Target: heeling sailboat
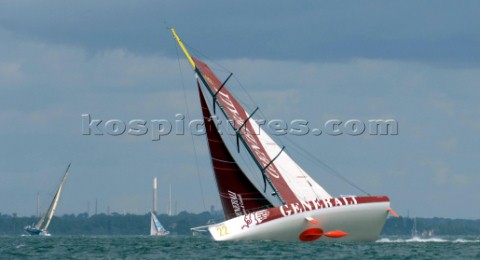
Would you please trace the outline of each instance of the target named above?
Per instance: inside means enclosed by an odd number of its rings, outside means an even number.
[[[212,163],[226,221],[207,227],[215,240],[223,241],[230,240],[265,240],[298,241],[330,240],[341,241],[372,241],[377,240],[389,212],[396,215],[390,208],[390,202],[388,196],[351,196],[334,198],[305,172],[285,151],[265,133],[254,120],[249,120],[255,112],[248,114],[225,85],[229,78],[222,83],[205,63],[190,55],[173,28],[171,32],[186,56],[197,77],[197,82]],[[211,112],[204,95],[205,91],[213,100],[213,112],[217,106],[236,132],[237,146],[241,142],[258,167],[263,177],[265,189],[269,186],[280,203],[275,206],[253,185],[233,158],[213,122]],[[258,135],[253,129],[261,129]]]
[[[61,193],[61,192],[66,181],[71,163],[69,163],[63,177],[61,182],[53,199],[48,209],[36,225],[30,225],[25,227],[24,229],[28,234],[33,235],[37,235],[50,236],[50,235],[47,231],[48,228],[56,210]]]
[[[165,229],[162,225],[158,219],[155,214],[157,211],[157,179],[158,178],[154,177],[153,184],[153,205],[151,213],[151,217],[150,234],[152,236],[159,236],[168,235],[170,232]]]
[[[165,229],[160,222],[153,212],[151,212],[151,224],[150,235],[153,236],[162,236],[170,234],[170,232]]]

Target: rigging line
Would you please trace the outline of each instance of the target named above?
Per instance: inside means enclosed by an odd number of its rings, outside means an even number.
[[[301,150],[314,161],[315,161],[320,164],[324,167],[332,174],[341,179],[353,187],[366,194],[370,195],[369,193],[364,190],[347,179],[342,175],[338,172],[322,161],[312,155],[307,151],[285,136],[286,140],[287,140],[296,147]],[[254,105],[254,106],[259,107],[251,96],[246,90],[243,85],[238,78],[237,78],[234,73],[233,77],[238,83],[247,96]],[[263,117],[266,121],[266,117],[267,118],[262,109],[259,109],[259,115]],[[281,138],[276,138],[275,137],[276,141],[280,141],[279,143],[282,144],[281,140],[279,139]]]
[[[224,124],[220,124],[218,129],[216,130],[220,130],[224,133],[220,135],[223,137],[221,137],[228,149],[234,149],[231,147],[235,147],[234,141],[232,138],[234,137],[229,134],[230,131],[227,128],[231,127],[231,125]],[[251,158],[247,156],[250,160],[247,159],[242,155],[246,153],[242,153],[238,154],[238,156],[239,160],[240,158],[242,162],[237,161],[232,153],[232,158],[234,158],[234,160],[244,172],[256,173],[254,172],[256,172],[253,167],[252,164],[253,163]],[[218,115],[217,118],[221,121],[226,121],[226,117],[222,116],[221,115],[221,119]],[[211,106],[211,102],[207,102],[207,107],[209,107],[209,111]],[[255,174],[251,174],[251,176],[255,178],[259,177]],[[249,171],[246,171],[247,166],[250,167]],[[251,163],[248,164],[247,161]],[[223,136],[224,134],[225,136],[224,138]]]
[[[219,67],[217,68],[216,70],[223,70],[224,72],[233,73],[225,67],[220,64],[216,62],[200,51],[189,45],[183,41],[182,41],[185,46],[188,47],[189,50],[194,50],[192,51],[196,53],[200,56],[206,58],[204,59],[209,61],[209,64],[214,64]],[[216,68],[212,68],[214,71],[215,69]],[[221,69],[217,69],[219,68]]]
[[[235,80],[241,88],[243,92],[249,100],[252,103],[258,108],[259,106],[257,105],[252,97],[245,88],[236,75],[232,74]],[[226,68],[218,63],[215,62],[204,55],[202,53],[202,56],[206,57],[206,59],[217,65],[217,66],[230,73],[232,72]],[[245,102],[237,95],[236,98],[244,107],[249,108],[250,106]],[[314,187],[309,183],[308,182],[308,186],[312,192],[318,198],[320,197],[315,191]],[[261,116],[265,119],[266,117],[262,110],[260,111],[259,111]],[[283,143],[275,137],[276,142],[281,143],[279,144]],[[302,170],[302,175],[305,176],[305,174]],[[285,176],[283,177],[287,177],[289,176]],[[299,168],[298,164],[297,167]],[[253,176],[257,177],[256,175]]]
[[[212,59],[205,54],[191,46],[183,41],[183,44],[189,48],[189,50],[194,50],[192,51],[200,56],[205,58],[205,60],[209,61],[209,64],[214,64],[221,69],[217,69],[218,70],[233,74],[233,77],[237,82],[240,86],[243,91],[246,95],[249,100],[254,106],[255,107],[259,107],[249,93],[245,88],[239,79],[231,70]],[[250,109],[251,111],[251,107],[247,104],[249,103],[245,102],[240,98],[236,94],[235,98],[246,107]],[[265,118],[266,118],[264,114],[262,112],[261,115]],[[210,69],[215,70],[216,68],[213,67]],[[227,89],[231,90],[230,88]]]
[[[268,118],[267,115],[264,114],[263,110],[255,101],[243,85],[238,77],[237,78],[235,74],[234,73],[233,77],[235,81],[237,81],[238,84],[246,95],[251,103],[255,106],[253,107],[258,107],[261,109],[259,109],[258,113],[266,120]]]
[[[199,184],[200,186],[202,199],[204,210],[206,210],[205,199],[203,190],[203,186],[200,173],[199,167],[198,156],[196,147],[193,135],[190,133],[192,143],[194,151],[197,174],[199,180]],[[178,51],[178,47],[175,45],[176,52],[177,56],[178,65],[179,67],[182,85],[184,99],[187,112],[187,120],[190,121],[190,111],[187,98],[186,90],[183,78],[183,72],[181,68],[181,65]]]
[[[281,196],[275,186],[272,184],[270,180],[269,179],[269,183],[272,188],[275,192],[276,193],[276,197],[283,203],[283,199],[282,201]],[[202,54],[202,53],[194,48],[193,48],[187,44],[183,43],[190,48],[188,49],[192,49],[196,52],[200,54]],[[220,65],[213,61],[211,62],[223,68],[224,67]],[[244,145],[246,145],[245,142],[246,141],[242,139],[242,140],[244,143]],[[233,125],[232,127],[235,129],[235,128]],[[207,58],[207,60],[211,60],[209,59]],[[244,92],[248,94],[246,91]],[[205,56],[206,58],[206,55],[202,55]],[[225,70],[227,69],[225,68],[224,68]],[[238,100],[238,97],[237,98]]]
[[[231,73],[232,75],[240,85],[240,86],[245,94],[247,95],[250,100],[255,106],[255,103],[251,97],[245,89],[241,84],[237,77],[233,74],[233,72],[224,66],[209,57],[200,51],[196,49],[184,42],[183,43],[188,49],[193,51],[196,54],[208,61],[208,64],[213,64],[217,67],[211,67],[212,71],[220,71],[228,73]],[[243,101],[238,95],[235,95],[235,97],[242,105],[252,111],[252,107],[248,103]],[[231,90],[230,88],[227,89]]]
[[[372,195],[349,180],[337,171],[329,166],[329,165],[322,161],[294,142],[287,137],[285,135],[285,139],[291,143],[293,147],[297,148],[298,149],[302,152],[309,157],[309,159],[315,163],[317,163],[321,166],[323,167],[331,174],[342,180],[353,187],[364,193],[368,195]]]
[[[297,170],[301,175],[307,183],[308,187],[315,196],[317,198],[322,198],[315,190],[313,185],[306,179],[308,174],[301,166],[296,163],[294,165]],[[284,152],[286,156],[291,158],[293,162],[293,158],[289,155],[287,146],[283,145],[281,141],[275,140],[271,137],[274,142],[282,144],[284,148]],[[274,163],[276,167],[280,170],[283,170],[280,172],[287,172],[287,170],[279,165],[278,165]],[[292,181],[292,176],[286,175],[282,176],[291,181]],[[305,192],[301,191],[299,192],[301,192],[303,196],[305,196]],[[274,139],[278,139],[280,138],[276,138]],[[311,180],[314,181],[316,180]]]
[[[243,85],[238,78],[234,75],[233,76],[234,78],[240,86],[247,96],[250,102],[254,104],[254,106],[259,107],[254,100],[250,94],[246,90]],[[259,109],[259,115],[265,120],[267,120],[267,117],[263,111],[263,109]],[[317,198],[321,197],[315,192],[315,189],[311,185],[309,182],[309,185],[308,185]],[[283,143],[280,138],[274,138],[272,137],[273,140],[279,144],[283,145]],[[305,176],[305,172],[303,171],[301,171],[303,176]],[[299,165],[296,165],[297,167],[301,169]]]
[[[297,148],[302,151],[308,156],[309,156],[311,160],[318,163],[327,169],[327,171],[336,176],[336,177],[341,179],[353,187],[366,194],[370,195],[369,193],[364,190],[347,179],[345,177],[322,161],[310,154],[310,153],[299,146],[292,141],[287,138],[286,139]],[[216,65],[220,68],[226,71],[231,73],[231,71],[226,68],[213,60],[209,58],[201,52],[192,47],[187,45],[190,49],[192,49],[200,55],[204,57],[212,63]],[[238,83],[244,92],[253,104],[257,107],[259,107],[243,86],[238,78],[234,75],[233,76],[234,78]],[[262,110],[260,110],[260,115],[261,115],[265,118],[266,118]],[[282,143],[279,138],[275,138],[280,142],[280,145]],[[237,96],[237,100],[242,101],[238,98]],[[244,104],[244,105],[248,107],[248,105]],[[318,196],[315,192],[314,193]],[[243,103],[245,102],[240,102]]]
[[[250,102],[254,104],[254,106],[259,107],[254,100],[250,94],[246,90],[243,85],[238,78],[234,75],[233,76],[234,78],[240,86],[248,98]],[[309,184],[308,186],[318,199],[320,196],[316,193],[314,188],[313,187],[310,183],[307,184]],[[259,109],[259,115],[265,120],[267,118],[262,109]],[[273,140],[279,144],[283,144],[283,142],[279,139],[281,138],[274,138],[272,137]],[[305,172],[301,170],[300,166],[298,165],[296,165],[296,166],[302,174],[302,176],[305,176]],[[286,177],[288,176],[283,176]]]
[[[337,177],[343,180],[364,193],[369,194],[359,187],[352,183],[333,169],[324,163],[322,162],[324,166],[325,167],[330,168],[331,171],[338,175]],[[234,80],[235,79],[246,94],[250,100],[255,106],[259,107],[243,86],[238,78],[234,76]],[[286,151],[288,151],[288,146],[285,145],[281,138],[280,138],[276,136],[271,136],[271,137],[274,141],[275,142],[280,145],[284,145],[286,147]],[[263,109],[259,109],[258,113],[263,120],[267,120],[268,116],[264,113]],[[313,193],[317,198],[321,197],[315,190],[311,184],[309,182],[309,187]],[[305,172],[300,170],[302,172],[302,176],[305,176]],[[309,156],[312,156],[315,160],[319,158],[313,157],[310,153]],[[296,145],[293,141],[289,140],[287,141],[289,141],[295,145]],[[300,165],[296,165],[296,167],[301,169]]]
[[[239,85],[250,101],[251,102],[252,102],[254,106],[259,107],[249,93],[244,87],[243,85],[238,78],[234,75],[233,76],[235,80],[236,80]]]
[[[296,163],[295,162],[295,167],[299,173],[300,173],[303,178],[301,179],[306,181],[308,185],[308,187],[315,196],[317,199],[322,197],[318,195],[313,186],[306,178],[308,174]],[[286,172],[287,170],[279,165],[274,165],[280,170],[281,168],[283,172]],[[306,201],[305,196],[306,192],[302,191],[300,191],[305,201]],[[286,150],[288,149],[284,146],[285,148],[284,153],[288,156],[289,156]],[[284,176],[284,178],[287,177],[291,182],[291,178],[288,176]]]
[[[190,50],[197,54],[201,57],[205,57],[206,60],[209,61],[214,64],[225,72],[232,73],[232,72],[225,67],[216,62],[200,51],[191,46],[185,42],[183,40],[183,44],[189,48],[189,50]],[[243,161],[243,165],[250,167],[250,170],[252,170],[252,162],[248,160],[251,164],[246,163],[246,160],[241,154],[239,158]],[[258,181],[258,177],[256,174],[252,174],[250,175]],[[223,139],[224,141],[227,140],[232,143],[234,141],[228,138]],[[244,168],[242,165],[237,163],[240,168]],[[237,100],[241,101],[237,96]],[[178,48],[177,50],[177,57],[178,55]],[[207,103],[207,106],[209,106],[209,103]],[[224,125],[223,125],[223,127],[228,127]],[[228,132],[226,129],[224,131]],[[243,92],[247,93],[246,91]],[[216,68],[211,68],[214,69]]]
[[[260,176],[257,174],[258,168],[254,167],[253,163],[253,158],[246,155],[244,157],[245,152],[235,154],[237,160],[232,153],[231,155],[235,162],[245,174],[249,180],[253,182],[255,187],[259,190],[256,184],[261,183]],[[234,149],[231,147],[236,147],[233,139],[229,137],[229,132],[226,127],[232,127],[229,125],[221,124],[217,130],[223,131],[222,137],[221,137],[228,149]],[[207,106],[210,111],[211,102],[207,102]],[[223,116],[219,120],[227,120]],[[246,148],[241,147],[242,151]],[[227,135],[224,138],[223,135]]]

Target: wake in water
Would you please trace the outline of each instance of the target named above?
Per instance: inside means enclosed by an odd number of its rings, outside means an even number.
[[[480,243],[480,240],[473,240],[459,239],[455,239],[455,240],[451,242],[456,243]]]
[[[376,241],[378,243],[423,243],[427,242],[454,243],[480,243],[480,240],[476,239],[469,239],[457,238],[453,240],[450,240],[445,238],[441,238],[435,237],[428,238],[412,237],[414,238],[400,239],[402,238],[394,239],[386,238],[382,238]]]

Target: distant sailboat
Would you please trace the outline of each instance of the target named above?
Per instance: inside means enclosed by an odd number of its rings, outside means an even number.
[[[424,231],[420,232],[417,229],[417,221],[416,217],[414,218],[413,219],[413,223],[411,231],[411,237],[415,239],[418,238],[423,238],[423,239],[427,238],[431,238],[433,237],[435,232],[433,231],[435,230],[431,229],[426,230],[424,225],[423,230]]]
[[[411,233],[412,238],[418,238],[419,236],[418,230],[417,229],[417,225],[416,218],[413,219],[413,224],[412,228]]]
[[[153,236],[159,236],[168,235],[169,233],[162,225],[155,215],[155,212],[157,212],[157,200],[158,202],[157,195],[157,179],[158,178],[154,177],[153,184],[153,209],[151,212],[151,224],[150,235]]]
[[[154,212],[151,212],[151,224],[150,235],[153,236],[162,236],[170,234],[170,232],[165,229],[155,215]]]
[[[70,163],[67,168],[65,172],[59,187],[58,188],[56,193],[48,209],[36,225],[30,225],[25,227],[24,229],[28,234],[33,235],[50,236],[50,235],[47,231],[48,228],[57,207],[61,192],[66,181],[71,163]]]
[[[226,221],[220,223],[209,225],[208,229],[216,241],[238,240],[323,241],[374,241],[378,238],[389,212],[396,215],[390,207],[390,199],[386,196],[347,196],[333,197],[309,175],[285,152],[284,147],[280,146],[251,118],[257,110],[248,113],[225,85],[232,74],[222,83],[207,64],[196,58],[191,56],[173,28],[171,32],[187,58],[195,73],[213,169]],[[239,153],[241,144],[258,168],[258,172],[263,179],[263,187],[259,188],[254,185],[234,158],[225,143],[212,119],[212,114],[219,110],[229,123],[228,127],[235,131],[237,149]],[[212,105],[208,107],[207,96]]]

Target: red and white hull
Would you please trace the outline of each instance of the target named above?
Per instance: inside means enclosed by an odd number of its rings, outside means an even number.
[[[329,200],[287,205],[258,211],[242,216],[237,217],[209,227],[210,232],[214,239],[218,241],[241,240],[264,240],[287,241],[337,241],[350,242],[373,241],[377,240],[385,222],[390,206],[389,197],[357,197],[335,198]]]

